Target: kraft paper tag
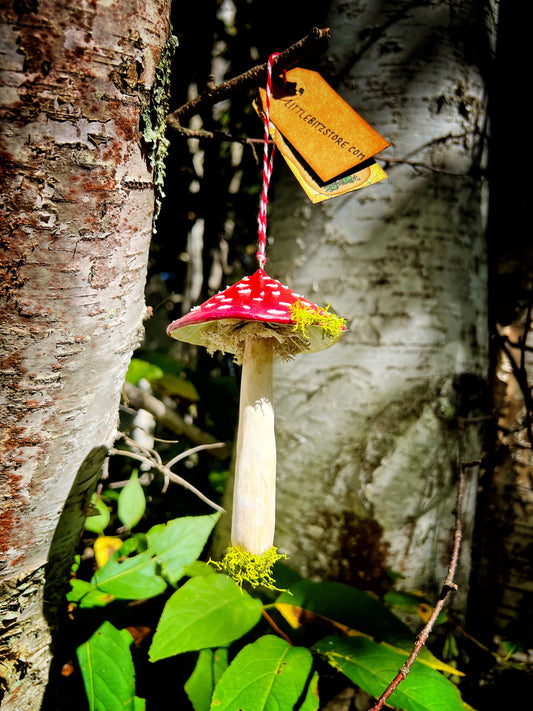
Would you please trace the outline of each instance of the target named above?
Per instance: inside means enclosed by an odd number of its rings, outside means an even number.
[[[329,181],[371,158],[390,144],[347,104],[317,72],[295,67],[286,73],[286,81],[296,83],[296,94],[292,96],[272,97],[270,105],[270,120],[290,145],[312,169],[322,181]],[[264,106],[265,90],[260,88],[259,93]]]
[[[317,203],[342,195],[351,191],[360,189],[385,179],[387,175],[377,163],[371,158],[357,166],[353,171],[349,171],[329,181],[322,181],[291,147],[274,125],[270,123],[269,131],[274,143],[283,156],[288,166],[311,201]]]

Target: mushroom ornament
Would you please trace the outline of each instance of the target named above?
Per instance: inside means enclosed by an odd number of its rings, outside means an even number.
[[[318,351],[329,347],[339,340],[346,328],[344,319],[322,309],[267,275],[261,267],[253,275],[245,277],[172,323],[167,330],[168,335],[178,340],[206,347],[211,354],[218,350],[234,354],[235,363],[242,365],[239,418],[236,448],[234,490],[231,535],[231,544],[223,561],[214,565],[230,575],[241,585],[245,582],[275,588],[271,567],[281,556],[273,545],[275,522],[276,456],[272,386],[272,366],[274,357],[287,361],[298,353]]]

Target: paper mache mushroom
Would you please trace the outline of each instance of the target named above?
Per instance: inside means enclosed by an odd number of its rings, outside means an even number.
[[[231,544],[223,561],[214,564],[241,584],[245,582],[275,588],[270,569],[281,556],[273,545],[275,522],[276,454],[272,389],[272,366],[274,356],[285,361],[299,353],[314,352],[327,348],[336,343],[346,329],[344,320],[295,293],[259,268],[252,276],[246,276],[169,325],[167,332],[174,339],[206,347],[211,354],[218,350],[234,354],[235,363],[242,364],[239,417],[236,450],[231,536]]]

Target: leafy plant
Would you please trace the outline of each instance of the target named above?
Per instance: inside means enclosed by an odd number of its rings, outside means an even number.
[[[220,514],[181,517],[152,527],[144,534],[130,534],[88,581],[73,579],[69,600],[80,608],[99,608],[117,600],[142,601],[167,593],[157,625],[143,651],[147,666],[184,654],[197,654],[196,663],[183,687],[195,711],[315,710],[319,708],[320,676],[340,674],[372,695],[378,696],[406,659],[414,640],[409,630],[384,602],[369,594],[341,583],[304,581],[285,567],[279,571],[292,579],[287,590],[273,600],[252,595],[199,558]],[[76,651],[91,710],[144,709],[143,700],[135,696],[135,673],[129,633],[105,621]],[[463,711],[468,708],[455,685],[442,673],[458,673],[425,649],[413,666],[410,675],[391,697],[391,704],[407,711]]]
[[[97,536],[92,542],[96,567],[83,577],[83,564],[76,563],[68,597],[75,618],[91,618],[91,627],[76,652],[90,711],[127,709],[138,711],[144,708],[142,682],[167,663],[187,670],[179,681],[194,711],[290,711],[316,711],[321,703],[320,694],[331,679],[348,681],[376,697],[382,693],[409,656],[415,640],[410,630],[391,609],[402,609],[426,619],[432,611],[423,596],[390,591],[383,600],[342,583],[305,581],[285,564],[275,564],[276,586],[250,593],[214,564],[200,560],[220,514],[189,515],[150,525],[156,519],[147,506],[150,476],[135,469],[125,476],[122,468],[119,482],[113,482],[94,499],[85,530]],[[456,654],[445,654],[454,664],[447,664],[423,646],[405,681],[389,696],[390,704],[407,711],[463,711],[468,708],[455,685],[462,673],[455,668]],[[170,453],[166,465],[157,451],[120,432],[125,449],[110,449],[110,453],[132,458],[201,497],[210,507],[220,508],[170,469],[205,445]],[[138,360],[130,368],[131,384],[143,378],[159,385],[170,368],[152,368],[151,362]],[[134,624],[126,623],[132,610],[150,609],[145,631],[133,647]],[[436,624],[447,619],[441,614]]]
[[[127,630],[119,631],[110,623],[105,621],[93,635],[83,644],[78,647],[77,656],[85,685],[90,711],[143,711],[145,704],[143,700],[135,696],[135,671],[130,651],[132,639]]]

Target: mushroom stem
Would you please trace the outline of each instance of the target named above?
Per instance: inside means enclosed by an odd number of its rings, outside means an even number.
[[[274,427],[274,412],[272,398],[272,367],[274,339],[250,337],[246,341],[243,357],[233,503],[231,539],[232,545],[255,555],[264,554],[273,544],[275,524],[276,450]]]

